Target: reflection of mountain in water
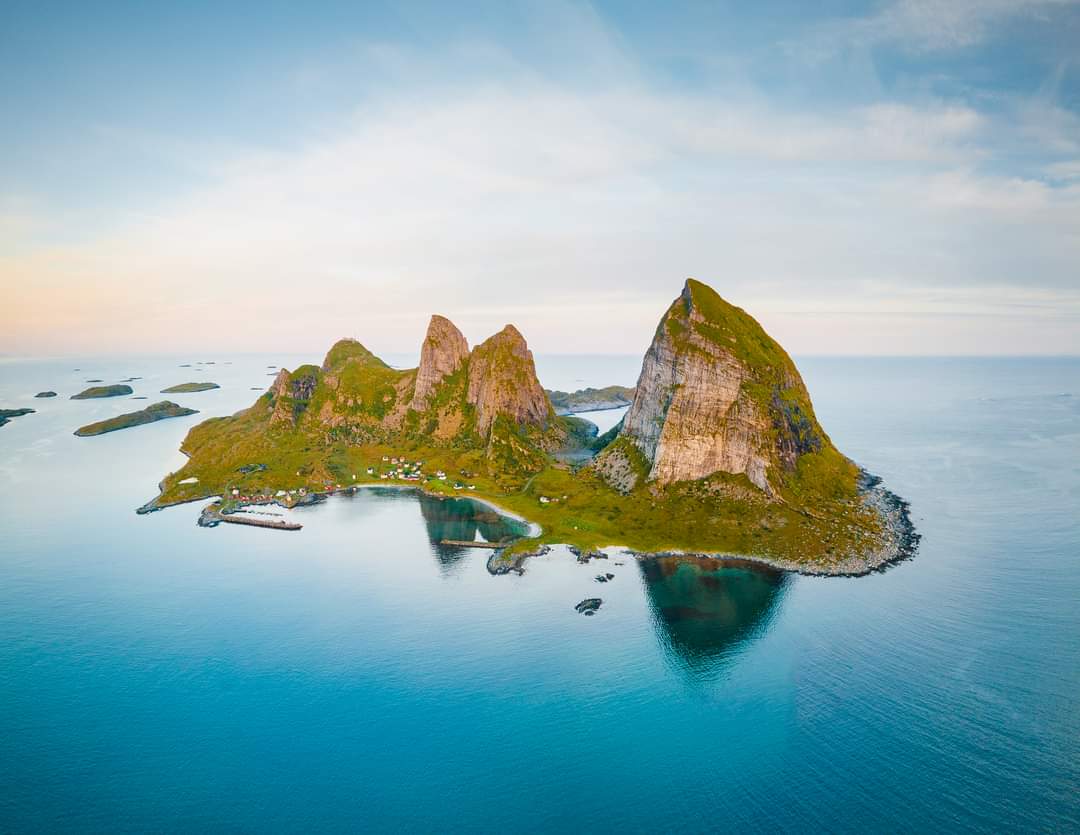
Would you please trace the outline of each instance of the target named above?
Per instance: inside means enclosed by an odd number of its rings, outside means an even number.
[[[441,567],[448,571],[469,553],[469,549],[456,546],[441,545],[442,540],[473,541],[478,533],[486,541],[498,541],[523,535],[525,531],[520,523],[502,516],[486,507],[467,498],[451,498],[441,499],[419,492],[418,499],[430,542]]]
[[[787,581],[786,573],[751,564],[698,558],[661,557],[644,559],[639,562],[644,577],[647,596],[659,637],[669,660],[676,666],[698,675],[715,673],[733,659],[749,639],[761,633],[772,617]]]

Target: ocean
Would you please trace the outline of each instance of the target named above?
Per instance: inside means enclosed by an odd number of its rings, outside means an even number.
[[[862,579],[801,577],[742,565],[612,557],[580,565],[564,548],[528,562],[524,576],[491,576],[484,551],[442,546],[441,539],[496,538],[508,523],[466,501],[441,502],[377,489],[288,512],[305,526],[299,532],[196,526],[198,503],[137,517],[162,475],[182,465],[179,443],[192,424],[248,406],[272,378],[274,364],[295,367],[312,356],[0,360],[0,408],[36,408],[0,429],[0,831],[592,831],[649,832],[747,831],[914,832],[1080,831],[1080,359],[797,358],[822,424],[839,447],[909,502],[921,542],[916,558]],[[635,383],[641,357],[536,357],[540,380],[550,389]],[[202,413],[96,437],[75,438],[77,426],[168,398]],[[95,378],[109,383],[133,376],[137,400],[68,400]],[[194,380],[218,381],[223,388],[197,394],[158,395],[167,385]],[[595,616],[583,617],[574,605],[593,596],[603,600]],[[602,431],[619,419],[618,411],[594,415]]]

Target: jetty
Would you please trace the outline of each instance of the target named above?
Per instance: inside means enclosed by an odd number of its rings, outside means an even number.
[[[473,540],[472,541],[443,539],[440,544],[446,546],[468,547],[494,550],[506,547],[510,543],[506,542],[493,542]]]
[[[248,516],[244,516],[237,514],[218,514],[219,519],[224,522],[229,523],[281,530],[300,530],[302,525],[295,522],[289,522],[282,519],[268,519]]]

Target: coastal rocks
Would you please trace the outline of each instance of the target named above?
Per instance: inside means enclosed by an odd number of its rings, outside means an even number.
[[[207,528],[212,528],[218,526],[222,521],[219,510],[221,510],[217,504],[212,504],[203,508],[199,516],[196,521],[197,526]]]
[[[43,391],[35,394],[35,398],[49,398],[56,397],[57,393],[54,391]]]
[[[432,315],[421,349],[420,363],[417,372],[414,393],[409,407],[419,412],[427,409],[435,395],[437,387],[448,377],[458,371],[469,357],[467,341],[460,331],[450,320],[438,315]]]
[[[513,325],[508,325],[475,348],[470,356],[466,401],[476,408],[476,431],[485,438],[496,418],[502,414],[516,423],[545,426],[552,415],[551,405],[537,378],[532,352],[528,348],[524,338]]]
[[[716,472],[745,476],[768,496],[774,495],[773,471],[792,471],[800,454],[819,449],[827,440],[816,423],[805,387],[789,357],[748,314],[724,301],[712,289],[691,279],[663,317],[644,360],[633,402],[625,418],[621,436],[631,440],[648,462],[647,480],[661,485],[698,479]]]
[[[499,551],[494,552],[487,560],[486,567],[489,573],[496,576],[514,573],[520,575],[524,573],[524,562],[531,557],[544,556],[552,550],[549,545],[539,545],[531,549],[507,555]]]
[[[592,616],[596,614],[603,602],[601,598],[587,598],[574,606],[575,611],[586,616]]]
[[[594,559],[609,559],[606,553],[597,549],[582,549],[573,545],[568,545],[567,548],[577,559],[578,563],[585,564]]]
[[[609,572],[604,574],[597,575],[594,580],[599,583],[605,583],[609,582],[615,578],[615,575]]]

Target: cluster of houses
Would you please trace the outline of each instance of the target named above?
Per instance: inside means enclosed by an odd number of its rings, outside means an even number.
[[[423,471],[423,461],[410,461],[403,456],[399,457],[384,455],[381,462],[389,466],[383,471],[378,473],[376,465],[367,467],[366,472],[368,476],[378,475],[380,480],[398,480],[416,483],[422,479],[448,481],[448,474],[442,470],[438,470],[432,475],[425,475]],[[292,490],[278,490],[274,493],[268,493],[243,495],[240,488],[231,488],[230,493],[232,501],[247,503],[269,502],[276,499],[288,504],[307,495],[307,488],[300,487]],[[475,490],[475,485],[455,481],[452,486],[456,490]],[[324,490],[328,493],[344,489],[341,484],[326,483]],[[353,484],[349,489],[355,489],[357,477],[354,473],[352,477]],[[462,475],[472,475],[463,470]],[[542,501],[546,503],[548,499],[543,497]]]
[[[301,487],[293,490],[279,490],[273,494],[268,493],[247,495],[242,495],[239,488],[232,488],[230,494],[233,501],[249,503],[263,502],[270,501],[275,498],[287,500],[305,496],[307,492],[305,487]]]
[[[423,461],[409,461],[405,456],[400,457],[384,455],[381,462],[390,466],[384,472],[378,472],[375,466],[368,467],[366,471],[369,476],[373,476],[377,474],[380,480],[400,480],[412,482],[416,482],[422,479],[448,481],[448,474],[441,469],[432,474],[425,475],[423,471]],[[466,485],[460,482],[455,482],[452,487],[457,490],[475,490],[475,485]]]
[[[557,503],[562,500],[566,500],[570,497],[564,494],[561,498],[557,497],[550,497],[542,495],[539,498],[539,502],[542,504]]]

